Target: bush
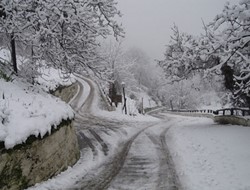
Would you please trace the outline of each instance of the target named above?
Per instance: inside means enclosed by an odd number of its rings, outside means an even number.
[[[0,71],[0,78],[1,78],[8,82],[12,80],[11,77],[6,74],[1,70]]]

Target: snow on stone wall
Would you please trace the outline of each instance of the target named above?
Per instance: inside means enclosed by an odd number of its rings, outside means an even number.
[[[50,135],[42,139],[35,139],[29,138],[28,143],[19,146],[14,149],[9,150],[3,149],[5,148],[0,149],[0,189],[23,189],[48,179],[66,169],[76,163],[80,156],[78,144],[76,134],[70,120],[62,122],[57,130]]]

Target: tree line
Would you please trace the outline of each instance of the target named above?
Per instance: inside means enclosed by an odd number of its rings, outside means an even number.
[[[96,60],[98,59],[96,49],[99,45],[97,38],[101,37],[105,38],[109,35],[113,35],[116,37],[125,35],[123,29],[114,19],[117,16],[121,16],[121,14],[117,9],[115,0],[2,0],[0,3],[0,33],[9,43],[11,50],[13,69],[17,75],[18,69],[16,61],[15,45],[20,44],[30,51],[25,56],[29,58],[29,67],[34,68],[37,66],[39,60],[45,60],[48,65],[55,67],[70,73],[80,68],[87,68],[94,69]]]
[[[123,27],[114,19],[122,15],[117,8],[117,2],[112,0],[3,0],[0,3],[0,36],[11,50],[13,69],[17,73],[22,66],[17,67],[16,58],[16,46],[25,48],[26,66],[26,75],[30,74],[31,78],[38,74],[35,70],[42,64],[59,69],[67,73],[71,73],[89,69],[100,78],[104,78],[107,83],[118,81],[125,81],[132,95],[144,90],[148,92],[156,101],[169,102],[173,107],[174,99],[178,99],[178,107],[183,108],[195,106],[195,98],[190,98],[212,88],[220,89],[218,83],[223,79],[224,86],[231,93],[230,97],[235,106],[250,106],[249,81],[250,76],[249,67],[250,15],[249,10],[250,4],[249,0],[242,0],[236,5],[226,4],[222,12],[215,17],[213,21],[208,24],[204,24],[204,33],[198,36],[194,36],[180,31],[176,25],[172,28],[173,33],[164,53],[164,59],[157,62],[161,69],[157,68],[144,53],[137,49],[123,50],[120,43],[106,45],[100,45],[100,38],[106,38],[111,35],[117,38],[124,35]]]
[[[171,40],[166,49],[163,60],[158,61],[158,64],[163,68],[166,78],[173,83],[176,82],[191,78],[195,75],[202,75],[202,78],[215,77],[221,75],[224,77],[224,85],[231,94],[231,98],[235,106],[250,107],[250,54],[249,50],[250,46],[250,11],[250,0],[242,0],[236,5],[230,5],[228,2],[224,7],[223,11],[215,17],[213,21],[208,24],[204,24],[204,33],[199,36],[195,36],[179,31],[177,26],[172,27],[173,34]]]

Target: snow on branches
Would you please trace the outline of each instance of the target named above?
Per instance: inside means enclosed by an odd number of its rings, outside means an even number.
[[[250,0],[241,0],[238,5],[233,5],[231,6],[228,2],[225,6],[223,12],[215,17],[214,21],[209,24],[208,27],[211,31],[213,30],[213,38],[213,44],[218,48],[214,51],[221,57],[222,61],[222,68],[228,66],[232,69],[233,73],[232,77],[234,87],[232,91],[236,100],[236,104],[244,106],[250,106],[250,56],[249,52],[250,42]]]
[[[230,87],[229,89],[232,93],[235,99],[234,101],[236,106],[250,106],[250,55],[249,51],[250,45],[250,0],[242,0],[236,5],[230,5],[228,2],[221,13],[217,15],[213,21],[207,25],[204,24],[205,34],[198,37],[194,37],[190,35],[180,32],[176,26],[173,27],[173,33],[172,39],[167,47],[164,60],[159,61],[159,65],[164,69],[167,78],[171,81],[179,81],[187,78],[200,71],[204,73],[204,78],[208,74],[218,74],[223,75],[225,79],[224,82],[226,87]]]
[[[98,45],[97,38],[101,36],[105,38],[112,33],[115,37],[123,35],[123,30],[114,19],[116,15],[120,16],[121,14],[117,9],[115,0],[32,0],[4,0],[0,2],[1,12],[4,12],[4,16],[0,17],[0,32],[6,34],[14,34],[14,38],[31,49],[31,55],[32,59],[39,59],[46,60],[55,67],[62,69],[68,72],[73,72],[77,67],[92,68],[95,60],[96,60],[96,48]]]
[[[179,81],[188,78],[190,74],[191,74],[197,70],[198,70],[203,68],[200,49],[199,48],[199,42],[198,38],[188,34],[180,32],[177,26],[176,25],[172,28],[173,34],[170,42],[167,46],[165,54],[165,59],[161,61],[158,61],[159,65],[162,67],[165,72],[166,76],[170,81],[174,82],[175,81]]]

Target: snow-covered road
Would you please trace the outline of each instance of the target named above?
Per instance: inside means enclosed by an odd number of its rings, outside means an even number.
[[[150,126],[146,128],[139,133],[134,138],[128,151],[122,167],[118,174],[113,180],[110,185],[108,189],[112,190],[121,189],[132,189],[130,190],[139,189],[143,190],[146,189],[153,189],[157,190],[164,189],[174,190],[177,189],[181,189],[180,183],[177,175],[176,174],[174,164],[167,145],[166,142],[166,134],[171,126],[164,123],[158,123]]]
[[[103,111],[97,110],[98,102],[100,97],[97,89],[94,83],[88,79],[82,78],[78,80],[79,88],[78,93],[71,102],[71,105],[75,111],[76,117],[74,124],[76,128],[81,152],[81,157],[76,165],[56,177],[33,188],[38,189],[65,189],[69,188],[82,189],[164,189],[178,189],[179,184],[176,176],[171,158],[167,147],[165,143],[165,134],[170,125],[159,125],[161,121],[152,117],[144,117],[141,119],[118,115]],[[156,134],[151,128],[158,127],[159,132]]]
[[[167,189],[174,190],[178,189],[193,190],[250,190],[250,185],[249,181],[250,173],[250,166],[249,162],[250,154],[248,150],[250,132],[249,128],[245,128],[237,126],[223,126],[215,124],[211,119],[178,116],[170,115],[161,111],[150,113],[159,119],[148,117],[136,118],[117,114],[114,112],[101,111],[97,108],[100,101],[100,96],[94,82],[88,79],[83,78],[79,80],[79,90],[71,104],[74,109],[76,114],[75,125],[80,146],[81,152],[81,158],[75,166],[46,182],[37,185],[34,189],[77,189],[96,190],[100,189],[120,190],[132,190],[136,189],[147,190],[156,190]]]
[[[90,91],[88,97],[77,114],[75,123],[77,128],[80,146],[83,155],[91,149],[92,155],[92,160],[99,160],[103,162],[101,166],[88,172],[84,177],[73,185],[74,188],[89,189],[179,189],[179,184],[177,176],[175,172],[172,160],[165,142],[165,135],[170,126],[162,125],[158,125],[160,132],[159,134],[154,134],[150,128],[155,127],[158,122],[142,122],[121,121],[107,117],[95,116],[89,113],[95,100],[96,91],[93,83],[89,80],[85,79],[89,86]],[[86,88],[86,83],[82,85]]]

